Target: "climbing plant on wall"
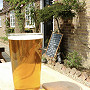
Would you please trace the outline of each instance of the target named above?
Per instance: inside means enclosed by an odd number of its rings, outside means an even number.
[[[59,0],[56,1],[54,0],[55,2],[54,1],[52,5],[48,5],[46,6],[42,9],[38,11],[39,15],[38,19],[40,19],[37,21],[42,22],[40,21],[44,22],[42,21],[46,22],[51,19],[52,19],[53,15],[55,19],[56,19],[59,31],[60,33],[59,19],[60,18],[65,19],[63,20],[72,19],[74,16],[75,18],[75,16],[78,12],[83,11],[85,6],[85,2],[83,1],[84,2],[79,2],[79,0],[63,0],[59,1]]]
[[[11,8],[10,7],[11,11],[13,8],[15,11],[15,15],[19,26],[20,32],[24,32],[24,28],[25,20],[25,5],[29,3],[30,2],[34,2],[34,0],[4,0],[10,3],[9,4]]]

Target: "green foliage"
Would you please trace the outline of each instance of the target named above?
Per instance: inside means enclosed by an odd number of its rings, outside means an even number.
[[[48,5],[43,8],[44,9],[39,10],[39,14],[41,22],[42,21],[47,21],[52,18],[53,15],[55,19],[56,18],[60,17],[64,19],[69,19],[74,17],[76,13],[77,12],[81,10],[83,10],[85,3],[84,2],[80,2],[77,0],[63,0],[62,4],[61,2],[59,3],[54,4],[50,6],[48,6]]]
[[[10,26],[10,21],[7,19],[5,23],[7,28],[8,27]]]
[[[15,33],[14,29],[16,28],[11,28],[7,27],[5,31],[6,32],[6,36],[10,33]]]
[[[79,0],[62,0],[60,1],[58,3],[58,1],[54,3],[54,4],[50,6],[46,6],[42,9],[39,9],[35,8],[35,6],[30,7],[31,16],[34,20],[36,27],[36,28],[40,28],[39,27],[40,22],[46,22],[51,19],[52,19],[53,15],[56,20],[57,21],[59,30],[60,30],[58,19],[58,18],[62,17],[60,18],[67,19],[72,19],[74,16],[75,18],[76,12],[79,12],[84,10],[85,2],[79,2]],[[25,11],[22,12],[22,8],[26,8],[24,6],[30,2],[32,3],[36,1],[34,0],[5,0],[8,1],[10,3],[11,9],[14,9],[16,14],[16,16],[18,20],[19,27],[22,33],[24,30],[24,24],[25,20],[24,16],[25,18],[24,14],[25,16]]]
[[[34,2],[34,0],[4,0],[10,3],[8,4],[11,6],[11,10],[14,9],[15,11],[15,15],[17,19],[18,24],[19,26],[20,32],[24,32],[24,28],[25,18],[25,11],[22,11],[22,8],[26,8],[24,6],[30,2]]]
[[[8,37],[0,37],[0,39],[3,39],[4,41],[8,41]]]
[[[61,18],[65,20],[66,18],[66,20],[71,19],[74,17],[76,17],[74,16],[78,13],[77,12],[83,11],[85,7],[85,2],[79,2],[79,0],[60,0],[63,2],[60,2],[60,1],[52,5],[48,5],[43,8],[44,9],[38,10],[38,16],[37,14],[38,18],[38,22],[46,22],[51,19],[52,19],[53,15],[56,20],[58,25],[59,32],[60,30],[60,28],[58,19]]]
[[[25,12],[22,12],[21,9],[17,9],[16,11],[15,9],[15,15],[17,19],[18,24],[19,26],[20,32],[24,32],[24,28],[25,18]]]
[[[45,42],[47,45],[49,41],[48,37]]]
[[[47,61],[46,57],[42,56],[42,61],[43,63],[47,63]]]
[[[82,60],[81,55],[80,57],[76,51],[73,52],[69,53],[68,52],[67,58],[67,62],[66,59],[64,65],[65,63],[65,65],[70,67],[71,68],[75,68],[79,69],[82,65],[81,62]]]
[[[33,33],[33,30],[29,28],[30,29],[26,28],[25,27],[25,32],[29,33]]]

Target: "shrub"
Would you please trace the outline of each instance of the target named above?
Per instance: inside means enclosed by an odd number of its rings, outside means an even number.
[[[75,68],[78,69],[83,65],[81,63],[82,59],[80,55],[75,51],[73,52],[68,53],[67,58],[67,59],[64,63],[65,65],[71,68]]]

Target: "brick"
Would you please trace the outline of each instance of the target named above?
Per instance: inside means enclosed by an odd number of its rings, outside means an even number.
[[[90,75],[86,80],[86,81],[90,83]]]
[[[82,75],[81,76],[83,80],[85,80],[89,77],[88,76],[86,72],[82,72]]]
[[[66,73],[66,67],[64,65],[62,68],[62,72],[65,73]]]
[[[59,63],[55,65],[55,69],[59,71],[61,71],[63,67],[63,64],[59,64]]]
[[[81,76],[81,72],[80,71],[76,71],[76,76],[79,77]]]
[[[71,70],[70,68],[66,68],[66,73],[69,74]]]
[[[50,60],[52,59],[48,60],[48,64],[52,64],[52,60]]]
[[[70,74],[73,75],[75,74],[77,70],[75,69],[77,68],[72,68]]]
[[[55,60],[54,62],[53,59],[51,64],[54,66],[55,66]]]

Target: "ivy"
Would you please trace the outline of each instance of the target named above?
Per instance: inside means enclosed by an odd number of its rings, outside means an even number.
[[[25,11],[23,9],[26,7],[24,6],[30,2],[34,2],[34,0],[4,0],[10,3],[9,4],[11,8],[10,7],[11,11],[13,8],[15,11],[15,15],[17,19],[18,24],[19,26],[20,32],[24,32],[24,28],[25,20]]]
[[[59,18],[66,19],[73,19],[71,18],[75,17],[76,14],[81,11],[84,11],[85,4],[84,0],[83,2],[79,2],[79,0],[60,0],[62,1],[58,1],[54,3],[52,3],[54,4],[50,6],[48,5],[46,6],[42,9],[41,10],[37,8],[35,8],[35,6],[30,7],[30,10],[31,16],[33,19],[35,23],[36,27],[35,26],[36,30],[40,27],[39,26],[40,22],[46,22],[51,19],[52,19],[53,15],[56,20],[58,25],[59,32],[60,31],[59,20],[58,20]],[[6,0],[8,3],[9,1],[9,3],[11,7],[11,9],[14,9],[15,10],[15,14],[17,18],[19,27],[21,32],[24,32],[25,16],[23,15],[25,15],[25,11],[22,11],[22,7],[24,10],[25,6],[26,5],[30,2],[32,3],[36,1],[37,0]]]

